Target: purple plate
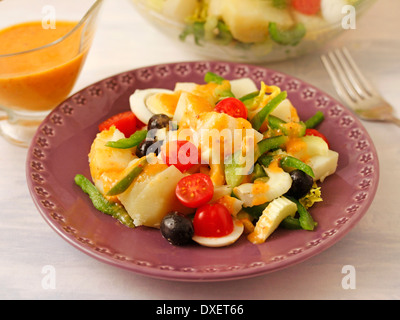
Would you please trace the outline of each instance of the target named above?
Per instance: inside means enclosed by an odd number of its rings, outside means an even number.
[[[46,222],[65,240],[85,253],[106,263],[152,277],[184,281],[216,281],[243,278],[269,273],[301,262],[325,250],[338,241],[355,226],[367,211],[375,195],[379,178],[379,167],[377,153],[368,133],[354,114],[325,93],[313,86],[286,74],[258,66],[220,62],[199,61],[167,64],[146,67],[122,73],[98,82],[73,95],[55,109],[42,123],[34,137],[27,156],[27,182],[33,200]],[[194,244],[186,247],[174,247],[163,238],[158,230],[142,227],[129,229],[110,217],[94,209],[88,197],[74,184],[74,176],[79,173],[89,177],[88,155],[91,144],[98,130],[98,123],[117,113],[129,110],[129,96],[137,89],[156,87],[173,89],[176,82],[192,82],[203,83],[204,73],[212,71],[228,79],[249,77],[257,83],[261,81],[279,86],[286,91],[302,119],[306,119],[319,110],[324,112],[326,119],[319,128],[330,140],[331,148],[340,154],[337,172],[326,179],[322,186],[323,200],[310,210],[318,225],[314,232],[300,230],[292,231],[279,229],[262,245],[253,245],[244,237],[231,246],[222,248],[206,248]]]

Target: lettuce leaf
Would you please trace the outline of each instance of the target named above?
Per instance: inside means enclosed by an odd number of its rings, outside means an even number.
[[[307,209],[311,207],[317,202],[322,202],[323,200],[321,196],[321,189],[314,181],[314,185],[313,186],[307,195],[300,199],[299,202]]]

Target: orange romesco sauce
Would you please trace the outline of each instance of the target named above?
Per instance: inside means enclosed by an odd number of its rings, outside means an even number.
[[[212,104],[215,105],[219,99],[219,97],[216,91],[216,90],[218,86],[220,90],[226,90],[230,89],[230,82],[226,80],[225,80],[219,85],[217,84],[212,82],[205,84],[200,85],[196,85],[195,89],[193,90],[193,94],[201,96],[206,99]]]
[[[281,159],[276,158],[278,159],[275,159],[269,164],[268,169],[273,172],[275,173],[279,173],[283,171],[283,170],[279,165],[279,160]]]
[[[72,89],[78,76],[86,56],[87,50],[81,50],[81,33],[80,27],[62,40],[49,46],[29,52],[24,52],[53,43],[69,33],[77,24],[76,22],[58,21],[55,29],[44,29],[41,22],[29,22],[16,25],[0,30],[0,105],[8,108],[35,111],[44,111],[53,108],[66,98]]]
[[[262,181],[258,181],[256,180],[253,185],[252,188],[252,193],[254,196],[253,200],[252,205],[255,206],[262,204],[268,201],[267,197],[264,195],[269,189],[269,184]]]
[[[231,197],[227,195],[225,195],[217,200],[216,203],[218,203],[224,205],[228,210],[230,214],[233,214],[234,210],[234,198]]]
[[[297,157],[301,160],[305,162],[309,159],[309,155],[307,152],[307,144],[300,138],[295,137],[291,137],[286,144],[286,150],[288,153]]]

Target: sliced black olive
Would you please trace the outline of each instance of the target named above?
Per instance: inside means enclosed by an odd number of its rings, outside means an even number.
[[[314,182],[312,177],[305,173],[305,172],[296,169],[290,172],[290,175],[292,179],[292,185],[287,194],[297,199],[299,199],[305,196],[309,192],[312,187]]]
[[[164,217],[161,222],[160,229],[163,237],[169,242],[174,245],[181,246],[189,243],[194,235],[194,228],[191,220],[181,213],[175,211],[171,212]]]

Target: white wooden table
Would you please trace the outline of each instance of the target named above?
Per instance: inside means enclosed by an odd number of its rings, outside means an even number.
[[[260,277],[219,283],[184,283],[153,279],[107,265],[90,257],[68,244],[52,230],[42,218],[31,200],[25,180],[25,161],[27,150],[13,146],[0,138],[0,299],[400,299],[400,129],[392,125],[363,122],[375,143],[380,161],[381,178],[376,197],[366,215],[351,232],[335,245],[322,253],[296,266]],[[203,57],[178,50],[162,35],[138,15],[127,0],[107,0],[103,9],[95,41],[75,91],[103,78],[141,66],[169,62],[197,60]],[[345,45],[349,48],[360,65],[400,115],[400,5],[400,1],[381,0],[359,21],[356,30],[347,31],[333,42],[330,47]],[[266,65],[271,68],[291,74],[315,85],[333,96],[337,96],[319,59],[321,51],[314,54],[287,62]],[[342,286],[342,268],[347,265],[354,266],[356,274],[356,289],[347,289]],[[52,266],[56,275],[54,286],[45,283],[46,266]]]

